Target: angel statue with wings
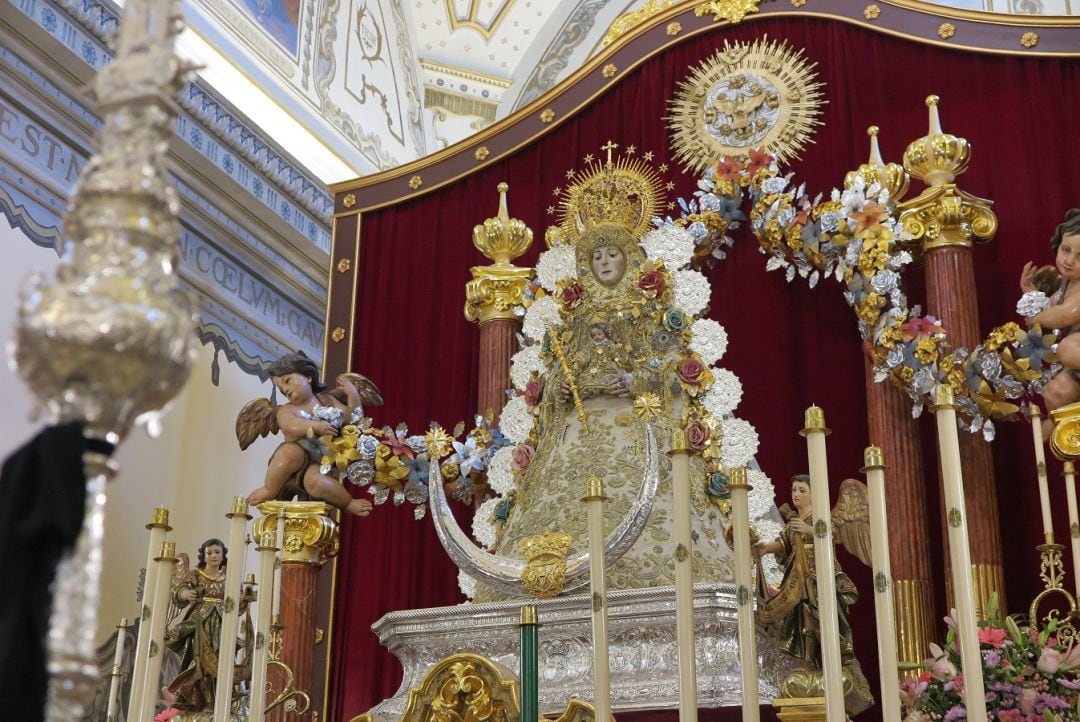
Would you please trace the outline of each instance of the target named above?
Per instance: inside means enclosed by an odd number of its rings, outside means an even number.
[[[755,544],[756,555],[775,553],[785,573],[778,590],[769,589],[758,571],[758,616],[769,635],[777,639],[783,651],[801,661],[817,679],[809,684],[819,684],[822,661],[810,480],[808,475],[795,475],[791,481],[791,498],[794,510],[786,504],[779,509],[787,522],[779,537],[772,542]],[[836,562],[835,573],[846,709],[849,715],[857,714],[872,705],[874,700],[867,681],[855,659],[852,634],[847,611],[858,599],[857,588]],[[869,510],[866,486],[854,478],[841,482],[838,500],[831,513],[835,539],[865,564],[871,564],[871,546],[869,526]],[[784,696],[820,696],[820,690],[806,690],[805,674],[801,677],[793,676],[799,693]]]
[[[329,389],[319,381],[319,369],[313,361],[301,352],[282,356],[269,367],[268,372],[276,389],[287,399],[287,403],[275,406],[269,399],[262,398],[246,403],[236,419],[236,434],[241,450],[246,449],[256,438],[280,432],[285,437],[270,459],[263,485],[248,495],[248,503],[254,506],[269,500],[299,498],[321,500],[349,513],[365,517],[373,506],[367,499],[354,499],[332,474],[335,466],[324,462],[329,450],[328,445],[346,425],[357,424],[363,417],[364,405],[377,406],[382,404],[381,394],[370,380],[359,374],[349,373],[338,376],[335,388]]]

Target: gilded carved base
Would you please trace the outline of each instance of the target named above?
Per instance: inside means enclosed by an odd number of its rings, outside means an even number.
[[[388,613],[372,627],[384,645],[401,660],[404,676],[399,691],[370,710],[369,722],[400,720],[405,711],[410,688],[419,687],[428,671],[441,660],[466,650],[483,656],[515,673],[518,668],[520,601],[508,601]],[[613,591],[608,595],[612,701],[612,711],[678,708],[678,671],[673,587]],[[591,699],[593,694],[591,634],[591,596],[583,594],[530,602],[536,606],[539,623],[540,712],[551,717],[564,713],[568,698]],[[713,583],[695,584],[695,622],[699,705],[704,708],[740,705],[742,696],[738,654],[736,602],[733,586]],[[763,700],[780,696],[779,684],[795,666],[793,659],[783,656],[772,641],[760,634],[757,640],[761,673],[759,692]]]
[[[409,690],[406,708],[400,722],[458,722],[471,720],[475,722],[514,722],[520,718],[520,692],[517,679],[510,670],[482,656],[466,652],[452,655],[440,661],[426,673],[420,685]],[[570,699],[562,715],[551,722],[595,722],[595,710],[590,703],[577,699]],[[369,712],[352,718],[351,722],[373,722],[377,719]]]

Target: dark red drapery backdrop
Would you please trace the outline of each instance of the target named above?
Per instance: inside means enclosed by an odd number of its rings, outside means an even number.
[[[488,263],[471,247],[471,227],[497,211],[496,183],[508,181],[511,214],[532,227],[538,240],[519,264],[532,264],[551,216],[544,214],[568,171],[608,140],[654,152],[657,165],[670,157],[664,110],[679,80],[727,39],[782,38],[805,52],[826,84],[823,126],[792,170],[812,188],[826,193],[867,156],[866,126],[879,124],[885,160],[898,160],[907,143],[927,132],[926,95],[940,94],[944,129],[967,138],[974,148],[970,170],[958,180],[963,189],[993,200],[1001,224],[995,241],[974,250],[983,329],[1014,318],[1018,271],[1026,260],[1050,261],[1047,239],[1066,208],[1080,204],[1080,176],[1071,165],[1080,157],[1076,120],[1080,115],[1080,61],[964,53],[903,40],[837,22],[802,18],[769,18],[702,34],[654,57],[569,122],[512,157],[414,201],[363,216],[353,367],[378,382],[388,402],[377,413],[376,423],[406,422],[418,433],[433,419],[448,427],[475,412],[477,333],[461,314],[469,266]],[[762,441],[757,459],[776,482],[778,503],[787,498],[785,478],[806,469],[805,443],[798,435],[804,408],[813,402],[824,407],[833,435],[828,439],[832,484],[858,472],[867,438],[862,358],[853,315],[830,280],[812,290],[800,279],[788,285],[780,274],[767,274],[753,239],[743,232],[729,258],[710,273],[714,289],[712,315],[728,328],[730,349],[721,363],[741,376],[745,391],[738,413],[756,426]],[[400,681],[400,665],[378,643],[369,626],[388,611],[458,603],[456,571],[437,542],[429,521],[413,522],[411,510],[385,506],[365,520],[346,519],[337,578],[327,721],[345,722],[394,692]],[[1041,539],[1033,457],[1027,424],[1002,424],[994,446],[1010,600],[1016,610],[1039,589],[1035,546]],[[842,559],[865,596],[852,615],[859,657],[876,686],[874,628],[869,573],[848,556]],[[691,195],[696,181],[672,167],[673,195]],[[911,302],[922,302],[921,268],[906,273]],[[1054,507],[1065,504],[1058,464],[1050,462]],[[927,480],[932,527],[938,524],[936,473]],[[1056,513],[1058,537],[1067,538],[1064,512]],[[937,562],[939,607],[944,589]],[[929,455],[927,470],[936,468],[936,455]]]

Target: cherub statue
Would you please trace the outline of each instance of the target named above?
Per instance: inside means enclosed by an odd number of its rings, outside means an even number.
[[[360,374],[351,373],[339,375],[336,388],[328,390],[319,380],[319,370],[315,363],[301,352],[282,356],[267,369],[276,388],[287,399],[287,403],[275,406],[266,398],[255,399],[244,406],[237,418],[236,433],[241,450],[245,449],[258,437],[280,432],[285,437],[270,459],[263,485],[248,495],[248,503],[254,505],[273,499],[290,499],[295,496],[322,500],[346,512],[361,516],[368,515],[372,506],[368,500],[353,498],[337,479],[319,470],[325,451],[325,438],[337,436],[343,426],[358,423],[363,416],[364,405],[377,406],[382,404],[381,394],[372,382]]]
[[[788,523],[775,541],[755,545],[755,553],[759,556],[769,553],[776,554],[785,572],[778,590],[768,590],[759,569],[758,598],[758,617],[769,634],[777,639],[783,651],[801,661],[813,672],[819,673],[822,667],[818,600],[809,475],[795,475],[791,482],[791,498],[794,510],[786,504],[779,509]],[[871,564],[871,545],[869,529],[869,510],[866,486],[853,478],[841,482],[838,500],[831,515],[835,540],[867,565]],[[846,688],[848,676],[852,684],[844,702],[849,715],[857,714],[873,704],[872,693],[854,655],[853,638],[846,611],[859,599],[856,587],[837,562],[834,568],[835,573],[841,652]]]
[[[1037,324],[1045,329],[1056,329],[1062,333],[1056,348],[1057,358],[1065,368],[1053,377],[1042,392],[1049,411],[1080,400],[1080,334],[1073,333],[1080,328],[1080,272],[1080,207],[1068,211],[1063,222],[1055,230],[1050,245],[1055,255],[1055,266],[1036,267],[1031,261],[1024,265],[1020,281],[1021,289],[1024,293],[1017,307],[1017,312],[1026,317],[1025,322],[1029,328]],[[1046,418],[1043,430],[1044,436],[1048,436],[1053,422]]]

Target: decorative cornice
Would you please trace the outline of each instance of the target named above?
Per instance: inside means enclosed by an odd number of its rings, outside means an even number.
[[[672,45],[719,26],[708,16],[695,16],[696,0],[683,0],[626,33],[545,94],[508,117],[450,147],[390,170],[330,186],[337,215],[360,213],[428,193],[502,159],[562,124],[620,81],[628,72]],[[975,52],[1056,57],[1080,57],[1080,18],[1013,16],[958,10],[911,0],[882,0],[883,12],[872,22],[863,16],[863,5],[845,0],[816,0],[798,8],[787,2],[763,2],[758,12],[741,21],[745,24],[780,16],[799,16],[844,22],[917,42]],[[1040,38],[1038,45],[1025,50],[1019,42],[1021,35],[1038,25]],[[958,27],[954,36],[944,41],[937,35],[943,18]],[[422,172],[424,183],[420,188],[409,188],[405,180]],[[671,37],[664,29],[672,20],[679,23],[683,32]],[[601,69],[610,62],[620,70],[610,77],[604,78]],[[478,163],[475,152],[482,145],[490,151],[486,159]],[[358,201],[346,210],[342,198],[352,192]],[[554,122],[541,123],[540,113],[551,108]],[[1015,39],[1002,31],[1002,26],[1014,28]]]
[[[196,80],[181,92],[179,98],[181,106],[209,129],[221,144],[249,162],[290,198],[311,214],[323,228],[312,234],[306,223],[293,224],[299,231],[326,251],[329,244],[325,226],[329,225],[332,201],[323,184],[286,157],[273,143],[263,137],[247,123],[239,119],[215,90]],[[85,63],[97,71],[114,55],[109,45],[119,23],[117,12],[104,4],[87,0],[54,0],[59,8],[76,24],[98,41],[98,47],[90,47],[85,41],[76,55]],[[41,12],[31,19],[56,38],[59,31],[56,20],[49,21],[51,9],[45,0],[40,0]]]

